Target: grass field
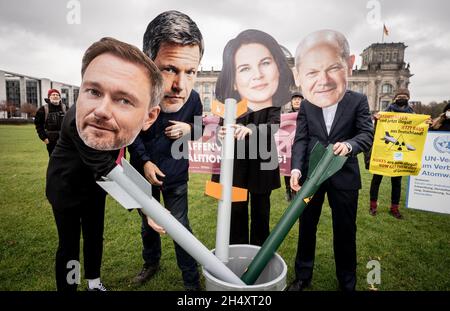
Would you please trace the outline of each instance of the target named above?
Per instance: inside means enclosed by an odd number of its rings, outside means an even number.
[[[54,255],[57,244],[57,234],[51,208],[45,197],[45,175],[48,158],[46,148],[38,138],[32,126],[0,126],[0,290],[54,290]],[[379,214],[374,218],[368,214],[370,174],[362,167],[363,188],[360,193],[359,208],[357,222],[358,290],[368,290],[366,264],[373,259],[379,260],[381,267],[381,284],[377,286],[379,290],[450,290],[450,216],[401,208],[405,220],[398,220],[387,214],[390,197],[390,181],[386,178],[381,185]],[[140,232],[140,219],[136,212],[128,212],[108,196],[105,220],[104,249],[102,272],[102,280],[110,290],[183,290],[181,276],[176,264],[172,240],[167,236],[163,237],[163,247],[162,268],[153,280],[139,288],[132,287],[130,281],[139,271],[142,266]],[[217,202],[203,195],[204,182],[209,175],[191,175],[189,186],[189,217],[195,235],[209,248],[214,248]],[[317,235],[316,262],[312,290],[337,290],[332,244],[331,217],[327,203],[323,209]],[[296,224],[278,251],[288,265],[288,283],[294,279],[293,265],[296,251],[298,227]],[[284,197],[284,189],[279,189],[272,194],[271,225],[275,224],[287,206]],[[406,178],[404,178],[401,206],[404,206]],[[84,290],[85,284],[83,279],[79,290]]]

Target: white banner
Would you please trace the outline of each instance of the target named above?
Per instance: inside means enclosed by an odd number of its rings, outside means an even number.
[[[428,132],[422,159],[422,167],[418,175],[409,177],[407,191],[406,206],[410,208],[434,212],[450,214],[450,132]]]

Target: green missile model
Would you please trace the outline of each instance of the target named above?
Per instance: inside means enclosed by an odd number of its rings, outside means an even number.
[[[307,178],[295,198],[286,210],[275,228],[274,228],[249,266],[246,272],[242,275],[241,280],[248,285],[253,285],[256,281],[283,241],[307,205],[322,183],[334,174],[341,169],[348,157],[334,155],[333,148],[331,144],[325,149],[322,144],[316,143],[311,152],[310,156],[308,174]]]

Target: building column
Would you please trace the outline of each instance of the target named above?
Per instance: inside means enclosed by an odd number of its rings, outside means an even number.
[[[376,84],[374,80],[370,80],[369,83],[368,90],[368,94],[369,100],[370,106],[369,104],[370,111],[376,111],[377,109],[377,99],[378,101],[377,94],[377,88]]]
[[[6,83],[5,72],[1,71],[0,71],[0,104],[5,103],[7,99],[6,92]],[[7,118],[7,114],[6,111],[1,111],[0,114],[0,118]]]
[[[0,72],[0,103],[1,103],[7,100],[6,91],[6,83],[5,72],[1,71]]]
[[[42,106],[45,104],[45,100],[47,97],[48,90],[52,88],[51,85],[51,81],[48,79],[44,79],[41,79],[39,84],[40,92],[40,99],[39,97],[40,102],[40,106]]]
[[[20,77],[20,82],[19,86],[20,88],[20,106],[18,108],[27,102],[26,91],[26,82],[25,77]]]
[[[376,111],[379,111],[381,108],[380,99],[380,95],[382,90],[381,89],[381,77],[377,77],[377,79],[375,82],[375,107],[374,107]]]
[[[73,92],[74,88],[73,86],[69,86],[68,89],[69,90],[68,95],[68,107],[71,107],[74,103],[74,97]]]

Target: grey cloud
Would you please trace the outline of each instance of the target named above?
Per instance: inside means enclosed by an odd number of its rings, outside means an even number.
[[[33,1],[17,0],[0,2],[0,42],[12,42],[6,46],[14,46],[13,52],[1,46],[0,68],[23,68],[19,61],[26,58],[29,71],[38,72],[49,66],[55,58],[63,57],[56,52],[48,50],[48,46],[65,46],[64,56],[78,55],[94,41],[104,36],[112,36],[141,47],[143,34],[149,21],[162,11],[176,9],[184,12],[189,15],[196,21],[205,37],[206,51],[202,66],[206,68],[220,64],[222,50],[227,41],[244,29],[253,28],[260,29],[272,35],[293,53],[299,40],[310,32],[325,28],[335,29],[344,33],[349,40],[352,52],[359,54],[372,43],[381,41],[381,28],[372,28],[367,21],[367,0],[337,1],[318,0],[312,1],[284,0],[266,0],[244,1],[239,0],[217,1],[199,0],[187,1],[177,0],[127,1],[81,0],[81,25],[69,25],[66,21],[68,1],[49,0]],[[450,74],[433,77],[430,72],[441,74],[448,71],[449,61],[449,41],[450,20],[447,15],[450,10],[450,3],[444,0],[410,1],[403,0],[397,1],[379,0],[381,11],[381,22],[385,22],[391,33],[385,41],[402,41],[409,46],[406,52],[406,61],[411,63],[411,69],[415,75],[411,80],[412,93],[420,99],[429,100],[433,94],[437,100],[449,98]],[[72,76],[74,81],[79,79],[78,59],[70,63],[64,76],[50,77],[57,80]],[[14,37],[14,33],[25,33],[43,40],[33,41],[34,47],[28,42],[16,42],[25,36]],[[436,78],[440,87],[436,89]],[[77,52],[71,52],[66,49],[72,49]],[[47,59],[41,55],[49,55]]]

